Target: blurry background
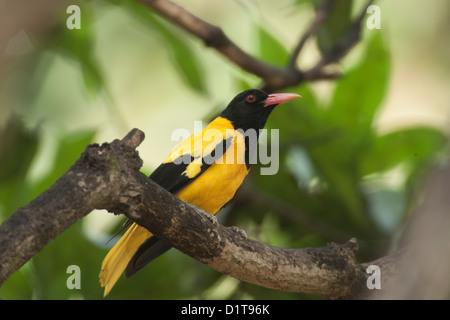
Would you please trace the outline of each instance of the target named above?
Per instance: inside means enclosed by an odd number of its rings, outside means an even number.
[[[450,3],[444,0],[434,1],[375,1],[381,10],[381,30],[363,28],[361,41],[336,68],[344,74],[342,79],[303,84],[283,91],[300,93],[303,98],[276,109],[266,127],[280,130],[280,170],[276,176],[261,176],[256,165],[234,204],[219,215],[222,223],[244,229],[249,237],[274,246],[287,247],[323,246],[330,241],[343,242],[355,236],[360,244],[359,260],[366,261],[387,254],[395,249],[409,215],[420,199],[420,189],[430,167],[445,160],[450,106],[450,39],[447,33],[450,26]],[[202,42],[164,20],[146,8],[130,0],[84,1],[77,3],[81,9],[81,29],[68,30],[66,26],[68,4],[44,0],[32,2],[2,0],[0,7],[0,221],[6,220],[10,214],[36,197],[66,171],[89,143],[100,143],[123,137],[133,127],[146,132],[146,139],[138,149],[144,162],[143,171],[148,174],[164,159],[177,142],[170,139],[174,129],[184,128],[193,133],[195,120],[203,120],[205,124],[241,90],[262,85],[260,79],[241,70],[212,49],[205,48]],[[0,289],[1,299],[101,299],[103,291],[98,282],[101,261],[118,238],[109,241],[124,219],[99,210],[92,213],[65,232],[7,280]],[[197,16],[222,28],[229,37],[248,53],[278,66],[285,65],[298,40],[314,17],[313,0],[250,1],[186,0],[181,5]],[[288,293],[257,287],[220,274],[175,250],[171,250],[131,278],[119,280],[107,299],[294,299],[319,298],[311,295]],[[301,54],[298,67],[306,69],[319,59],[323,37],[309,41]],[[322,34],[344,25],[362,9],[363,1],[347,1],[352,4]],[[75,264],[81,268],[81,290],[68,290],[66,267]]]

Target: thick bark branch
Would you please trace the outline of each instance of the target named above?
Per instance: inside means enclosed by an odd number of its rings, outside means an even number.
[[[126,166],[138,170],[143,163],[134,149],[143,139],[142,131],[134,130],[120,142],[116,141],[109,145],[88,147],[77,162],[54,184],[26,206],[18,209],[11,217],[0,226],[0,285],[11,274],[37,253],[58,235],[94,209],[105,206],[110,198],[119,196],[122,183],[123,173],[117,171],[123,168],[124,164],[119,164],[118,160],[127,157]]]
[[[223,273],[248,282],[270,288],[289,291],[315,293],[331,298],[346,298],[355,296],[364,290],[366,275],[363,268],[355,262],[354,256],[357,250],[356,240],[353,239],[344,244],[331,244],[322,248],[286,249],[272,247],[244,237],[233,228],[228,228],[210,220],[198,209],[182,201],[159,186],[138,170],[143,163],[134,149],[142,142],[144,134],[135,128],[122,140],[116,140],[109,144],[88,146],[80,158],[55,184],[26,206],[17,210],[0,228],[0,284],[22,265],[59,234],[94,209],[106,209],[117,214],[122,213],[181,251]]]

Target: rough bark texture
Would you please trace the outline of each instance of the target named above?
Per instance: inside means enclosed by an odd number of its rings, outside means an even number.
[[[0,228],[0,284],[60,233],[94,209],[105,209],[117,214],[122,213],[181,251],[223,273],[242,280],[266,287],[288,291],[320,294],[329,298],[348,298],[355,297],[367,290],[365,283],[367,276],[364,266],[357,264],[354,258],[357,248],[356,238],[344,244],[331,244],[321,248],[286,249],[269,246],[247,238],[233,228],[224,227],[208,217],[197,208],[183,202],[159,186],[139,171],[142,163],[135,148],[143,141],[144,134],[135,128],[122,140],[116,140],[109,144],[88,146],[80,158],[55,184],[26,206],[17,210]]]

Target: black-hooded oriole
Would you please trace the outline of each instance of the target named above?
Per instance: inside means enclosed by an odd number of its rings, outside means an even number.
[[[193,135],[176,146],[164,162],[150,175],[151,179],[167,190],[177,195],[180,199],[214,215],[226,204],[232,199],[248,173],[250,165],[249,142],[244,136],[247,130],[254,130],[257,136],[265,124],[272,110],[278,105],[299,97],[299,95],[290,93],[267,94],[261,90],[251,89],[238,94],[228,105],[225,110],[202,131]],[[132,275],[151,261],[170,249],[170,245],[154,236],[146,229],[130,222],[127,231],[108,253],[102,264],[100,275],[101,286],[105,287],[104,293],[106,297],[124,270],[127,278]]]

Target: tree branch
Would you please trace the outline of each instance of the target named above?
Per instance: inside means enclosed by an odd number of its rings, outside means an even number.
[[[207,47],[212,47],[222,54],[232,62],[243,69],[261,78],[271,87],[277,87],[284,86],[284,83],[289,82],[296,83],[300,81],[301,75],[299,72],[294,72],[276,67],[268,64],[248,54],[227,37],[222,29],[203,20],[197,17],[174,2],[167,0],[140,0],[138,1],[150,7],[161,15],[198,38],[202,40]]]
[[[315,34],[320,26],[323,22],[328,16],[332,6],[333,0],[327,0],[327,1],[322,7],[322,8],[317,10],[315,18],[308,29],[302,36],[299,41],[292,54],[291,60],[289,62],[289,68],[295,68],[299,55],[307,41],[311,36]]]
[[[323,73],[323,68],[329,65],[337,62],[345,56],[360,40],[361,26],[366,13],[366,9],[373,4],[374,0],[369,0],[364,8],[359,15],[353,22],[349,28],[346,34],[324,55],[319,60],[312,68],[305,72],[305,78],[308,79],[313,78],[319,73]]]
[[[292,53],[291,58],[286,68],[279,68],[269,64],[254,57],[247,53],[238,46],[224,33],[222,29],[205,21],[191,13],[177,4],[169,0],[137,0],[151,8],[159,14],[180,27],[203,41],[206,46],[214,48],[232,62],[244,70],[260,77],[263,81],[262,89],[270,93],[287,87],[299,85],[304,81],[327,80],[339,77],[341,73],[333,72],[329,72],[323,69],[328,65],[336,62],[340,59],[359,41],[359,33],[361,28],[362,18],[365,15],[366,9],[372,2],[370,0],[359,16],[354,22],[348,32],[338,44],[335,48],[320,58],[318,62],[310,69],[303,72],[296,68],[296,62],[301,51],[308,38],[315,34],[318,28],[327,17],[332,4],[335,0],[329,0],[322,10],[317,13],[315,19],[305,33],[300,39],[298,44]]]
[[[94,209],[104,209],[117,214],[122,213],[176,248],[220,272],[244,281],[270,288],[289,291],[315,293],[331,298],[343,298],[354,297],[364,289],[367,276],[361,266],[355,262],[354,256],[358,248],[355,238],[344,244],[330,244],[322,248],[284,249],[266,245],[244,237],[232,228],[228,228],[210,220],[200,210],[180,200],[175,196],[159,186],[139,171],[142,161],[134,149],[143,141],[144,134],[135,128],[122,140],[116,140],[109,144],[88,146],[81,156],[69,170],[53,185],[25,207],[19,209],[4,223],[0,226],[0,284],[4,282],[12,273],[41,250],[47,244],[71,225]]]
[[[37,253],[57,236],[77,221],[96,208],[105,207],[110,199],[116,197],[120,194],[121,181],[123,174],[117,171],[125,167],[125,163],[119,164],[118,160],[127,157],[126,166],[138,170],[143,163],[134,149],[143,139],[143,132],[134,129],[121,142],[117,141],[103,147],[95,146],[89,146],[76,163],[54,184],[26,206],[18,209],[11,217],[0,226],[0,285],[11,274]]]

